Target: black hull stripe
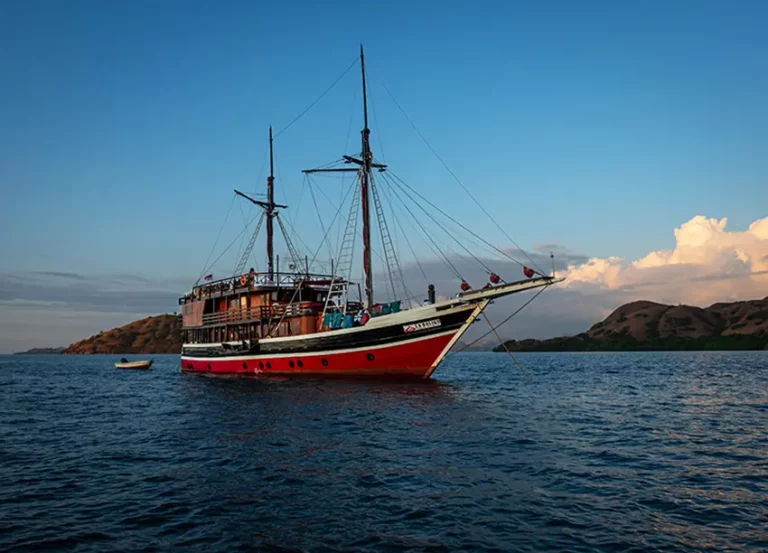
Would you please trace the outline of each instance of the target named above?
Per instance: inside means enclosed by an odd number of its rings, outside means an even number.
[[[311,339],[298,337],[294,340],[260,343],[249,349],[226,348],[219,344],[203,347],[183,348],[182,355],[197,358],[233,357],[240,356],[287,354],[293,353],[322,352],[344,349],[361,348],[385,345],[420,337],[425,337],[459,329],[472,314],[472,310],[463,310],[423,320],[383,327],[351,334],[337,334],[330,332]],[[406,333],[403,327],[421,322],[431,321],[437,319],[441,320],[438,326]]]

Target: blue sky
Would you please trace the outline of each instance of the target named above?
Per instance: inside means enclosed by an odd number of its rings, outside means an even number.
[[[184,283],[196,279],[232,201],[231,189],[263,190],[267,125],[281,129],[317,97],[356,57],[360,42],[365,43],[372,107],[373,148],[402,178],[501,247],[509,246],[435,159],[386,94],[386,86],[457,175],[523,248],[554,242],[584,256],[640,258],[649,251],[674,247],[673,229],[698,214],[729,219],[729,229],[742,230],[766,213],[768,198],[768,63],[768,5],[762,2],[508,2],[486,3],[428,2],[333,3],[297,2],[109,2],[80,0],[73,3],[32,1],[0,4],[0,185],[5,200],[0,203],[0,273],[18,275],[33,271],[67,272],[83,276],[126,275]],[[310,112],[276,140],[279,198],[289,203],[303,193],[300,170],[358,151],[359,134],[359,74],[353,70]],[[228,242],[252,213],[236,203],[223,237]],[[316,235],[316,225],[302,214],[295,222],[300,234]],[[329,182],[329,195],[339,195],[338,181]],[[0,300],[20,299],[7,287]]]

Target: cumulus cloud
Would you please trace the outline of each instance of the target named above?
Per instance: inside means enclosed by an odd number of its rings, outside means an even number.
[[[674,303],[689,303],[703,305],[719,301],[747,299],[762,297],[768,293],[768,217],[754,221],[745,232],[727,230],[727,218],[718,219],[697,215],[674,230],[675,244],[674,249],[653,251],[633,262],[621,257],[592,258],[581,264],[570,264],[567,273],[569,289],[583,291],[593,289],[617,293],[629,299],[643,298]]]

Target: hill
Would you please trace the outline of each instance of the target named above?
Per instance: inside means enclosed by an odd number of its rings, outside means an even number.
[[[768,349],[768,297],[763,299],[729,303],[717,303],[705,308],[682,305],[673,306],[647,301],[636,301],[620,306],[604,320],[595,324],[586,332],[575,336],[555,338],[548,340],[512,340],[505,343],[511,351],[589,351],[676,350],[743,350]],[[504,351],[499,345],[493,351]]]
[[[60,354],[64,351],[65,347],[56,347],[54,348],[33,348],[29,350],[22,352],[17,352],[13,354],[15,355],[38,354]]]
[[[473,343],[471,340],[469,343],[459,340],[452,346],[451,351],[456,352],[462,351],[473,352],[483,351],[487,352],[492,350],[494,342],[490,342],[486,340],[483,340],[477,343]]]
[[[182,344],[181,325],[180,317],[166,314],[138,320],[118,328],[107,331],[101,332],[96,335],[68,346],[62,353],[67,354],[102,354],[145,353],[180,353]]]

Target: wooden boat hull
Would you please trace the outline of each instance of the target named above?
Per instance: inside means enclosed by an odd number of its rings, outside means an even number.
[[[116,363],[115,366],[116,369],[127,370],[150,370],[152,363],[152,361],[138,361],[136,362],[120,363]]]
[[[227,357],[201,358],[182,356],[181,369],[185,372],[199,372],[219,374],[242,374],[326,376],[366,376],[408,378],[427,378],[436,362],[452,341],[458,331],[449,331],[438,335],[385,346],[333,350],[315,353],[309,352],[300,352],[275,355],[235,355]]]
[[[367,327],[262,341],[255,347],[236,350],[229,344],[185,345],[182,350],[181,371],[218,374],[374,377],[413,378],[428,378],[456,341],[481,311],[484,304],[456,306],[438,313],[431,309],[423,310],[420,318],[390,316],[392,324]]]
[[[429,378],[454,344],[477,318],[492,299],[520,291],[551,285],[559,280],[547,277],[512,283],[506,283],[490,288],[459,294],[456,298],[371,319],[365,326],[353,328],[254,341],[190,344],[182,345],[181,371],[213,374],[377,377],[408,378]]]

